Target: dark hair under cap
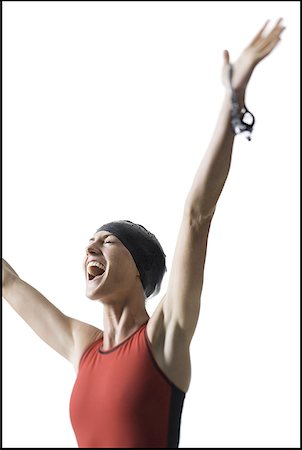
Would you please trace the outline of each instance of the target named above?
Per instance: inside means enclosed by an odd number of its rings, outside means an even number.
[[[166,256],[157,238],[143,226],[132,222],[128,220],[119,220],[105,224],[98,228],[97,232],[104,230],[110,232],[117,237],[130,252],[134,260],[139,271],[146,298],[157,295],[159,293],[163,277],[167,269],[165,263],[165,258]]]

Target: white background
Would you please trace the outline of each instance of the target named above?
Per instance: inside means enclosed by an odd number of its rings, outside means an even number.
[[[86,298],[82,262],[86,243],[100,225],[113,220],[126,219],[142,224],[157,236],[167,256],[167,272],[160,293],[146,305],[151,315],[166,290],[185,199],[214,129],[224,94],[221,75],[223,49],[228,49],[233,63],[268,18],[272,26],[280,16],[287,27],[277,48],[256,68],[247,91],[246,104],[256,117],[252,141],[248,142],[243,136],[236,137],[230,173],[218,203],[210,231],[199,321],[191,346],[192,380],[184,405],[179,447],[294,447],[299,445],[299,148],[299,7],[299,2],[6,2],[3,8],[3,256],[22,278],[35,287],[66,314],[103,328],[101,305]],[[4,300],[3,307],[3,447],[77,447],[69,417],[69,400],[75,377],[73,367],[41,340]]]

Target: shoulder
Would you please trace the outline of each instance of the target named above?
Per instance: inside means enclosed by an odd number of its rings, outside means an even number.
[[[96,327],[87,323],[74,319],[72,327],[73,343],[74,341],[73,352],[71,358],[71,362],[77,374],[78,370],[80,361],[83,355],[90,346],[94,343],[99,340],[103,337],[103,331]]]

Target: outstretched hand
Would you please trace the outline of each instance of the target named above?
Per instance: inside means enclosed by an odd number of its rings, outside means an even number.
[[[281,22],[284,19],[280,18],[270,32],[265,36],[264,31],[269,21],[266,21],[264,25],[252,40],[248,46],[244,49],[235,63],[232,63],[233,67],[233,71],[232,84],[235,91],[239,94],[244,94],[247,85],[253,71],[257,64],[265,58],[277,45],[281,39],[280,36],[282,32],[285,28]],[[228,51],[224,50],[223,55],[224,63],[222,73],[222,80],[224,85],[229,88],[229,68],[230,56]]]

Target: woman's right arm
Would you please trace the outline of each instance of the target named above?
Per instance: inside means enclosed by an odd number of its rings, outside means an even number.
[[[19,277],[12,267],[2,258],[2,295],[11,306],[33,330],[39,337],[56,351],[72,363],[76,369],[79,360],[85,349],[95,340],[101,337],[102,331],[91,325],[72,318],[65,315],[48,300],[37,290]]]

